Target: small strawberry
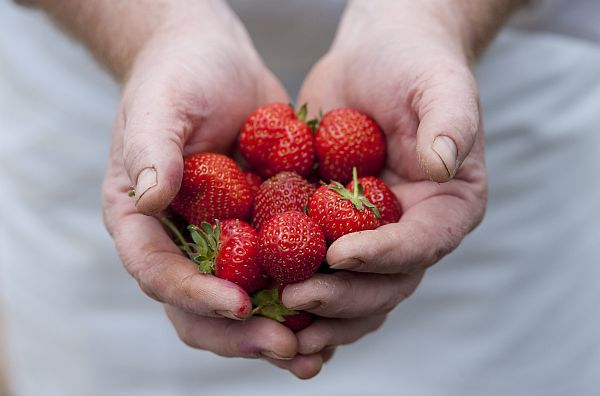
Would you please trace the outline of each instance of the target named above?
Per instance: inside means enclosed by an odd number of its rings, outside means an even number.
[[[275,215],[290,210],[304,211],[315,189],[309,182],[294,172],[281,172],[265,181],[260,187],[259,191],[255,198],[253,214],[252,215],[252,224],[256,229],[260,229],[265,222]]]
[[[352,168],[357,167],[359,176],[376,175],[380,172],[385,162],[386,150],[385,136],[374,120],[356,110],[348,108],[339,108],[327,112],[322,118],[315,136],[316,152],[319,164],[319,171],[323,180],[330,181],[336,180],[344,184],[352,180]]]
[[[275,285],[256,293],[252,300],[254,307],[253,314],[258,314],[280,322],[295,333],[299,332],[313,323],[315,316],[307,311],[297,311],[286,308],[281,301],[281,296],[285,285]]]
[[[326,246],[323,232],[316,222],[302,212],[296,211],[289,211],[275,215],[264,223],[259,233],[259,260],[266,273],[277,281],[284,284],[298,282],[308,279],[319,267],[326,254]]]
[[[185,158],[183,176],[180,190],[171,204],[172,210],[183,217],[191,224],[199,224],[205,221],[212,223],[216,219],[223,219],[237,218],[245,220],[249,218],[253,202],[251,190],[244,174],[240,171],[234,161],[222,154],[210,153],[196,153]]]
[[[363,194],[371,203],[375,205],[381,214],[380,225],[397,222],[400,218],[402,212],[400,204],[397,198],[387,185],[383,181],[372,176],[367,176],[358,179],[358,183],[362,184],[363,190]],[[350,182],[346,188],[352,191],[354,183]]]
[[[233,282],[243,288],[246,292],[251,293],[261,289],[270,281],[258,263],[257,250],[258,233],[248,224],[238,219],[229,219],[221,222],[217,220],[214,226],[206,222],[202,223],[200,227],[193,225],[187,226],[193,242],[187,242],[168,220],[163,219],[164,223],[169,227],[177,239],[180,248],[197,264],[201,273],[213,274],[220,278]]]
[[[344,235],[355,232],[377,228],[380,224],[380,220],[381,216],[376,206],[371,203],[363,194],[362,186],[358,181],[356,168],[353,169],[354,179],[353,190],[350,191],[341,184],[335,181],[327,185],[321,186],[313,195],[310,200],[308,208],[309,216],[313,219],[321,226],[328,243],[331,243]]]
[[[250,187],[253,197],[255,197],[262,183],[262,179],[257,174],[252,171],[248,169],[247,169],[243,171],[243,172]]]
[[[283,171],[293,171],[303,176],[308,176],[314,161],[314,137],[306,120],[306,104],[302,107],[297,116],[291,106],[283,103],[273,103],[261,107],[252,113],[243,126],[239,138],[240,151],[244,158],[264,179]]]

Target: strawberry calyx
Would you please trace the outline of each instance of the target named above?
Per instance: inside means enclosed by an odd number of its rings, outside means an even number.
[[[188,243],[188,245],[192,251],[192,255],[188,254],[189,258],[197,264],[201,273],[205,273],[210,274],[214,273],[214,263],[219,250],[220,228],[220,224],[219,220],[215,220],[216,224],[214,228],[210,223],[202,222],[200,227],[193,225],[189,225],[188,227],[193,243]]]
[[[308,112],[308,104],[304,103],[296,114],[297,118],[308,126],[314,136],[316,132],[319,124],[322,117],[322,111],[319,112],[319,117],[307,120]]]
[[[175,226],[171,220],[166,217],[162,217],[161,221],[171,232],[174,236],[178,247],[184,253],[193,261],[197,264],[201,273],[214,274],[214,263],[219,251],[220,227],[220,220],[215,220],[216,224],[214,228],[210,223],[202,222],[200,227],[193,225],[188,225],[187,229],[190,233],[193,242],[188,242],[179,229]]]
[[[298,311],[288,309],[288,308],[283,305],[279,297],[279,291],[277,286],[272,289],[266,289],[256,293],[252,298],[252,302],[255,307],[252,312],[253,315],[259,315],[281,322],[285,322],[285,316],[294,315],[298,314]]]
[[[377,218],[381,218],[381,215],[377,207],[364,196],[363,187],[358,181],[357,168],[353,166],[353,190],[352,192],[347,189],[340,183],[336,181],[332,181],[328,188],[333,191],[339,194],[341,199],[350,201],[354,205],[357,210],[362,211],[365,207],[373,211],[373,212]]]

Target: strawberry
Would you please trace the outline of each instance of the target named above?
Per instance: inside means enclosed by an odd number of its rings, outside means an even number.
[[[316,148],[316,153],[319,163],[319,171],[322,179],[328,181],[335,180],[344,184],[352,180],[352,168],[357,167],[359,176],[376,175],[380,172],[385,162],[386,150],[385,136],[374,120],[356,110],[348,108],[338,108],[328,112],[322,117],[315,136]]]
[[[253,197],[255,197],[262,183],[262,179],[257,174],[252,171],[248,169],[247,169],[243,171],[243,172],[250,187]]]
[[[258,314],[280,322],[295,333],[299,332],[313,323],[315,316],[307,311],[297,311],[286,308],[281,301],[281,296],[285,285],[282,284],[278,286],[276,284],[268,286],[268,288],[255,294],[252,300],[254,307],[253,314]]]
[[[259,191],[255,197],[254,208],[252,216],[252,224],[256,229],[260,229],[264,223],[276,214],[291,210],[304,211],[312,194],[314,193],[315,189],[309,182],[294,172],[281,172],[267,180],[261,185]]]
[[[284,284],[298,282],[308,279],[319,267],[326,254],[326,246],[323,232],[316,222],[302,212],[296,211],[289,211],[275,215],[264,223],[259,233],[259,260],[266,273],[277,281]]]
[[[272,103],[259,108],[252,113],[243,126],[239,138],[240,152],[245,159],[264,179],[283,171],[293,171],[303,176],[308,176],[314,161],[314,138],[309,125],[305,120],[307,111],[305,104],[296,116],[291,106],[283,103]]]
[[[363,190],[363,194],[371,203],[375,205],[381,214],[380,225],[397,222],[400,218],[402,212],[400,204],[397,198],[387,185],[383,181],[372,176],[367,176],[358,179],[358,183],[362,184]],[[352,191],[354,183],[350,182],[346,188]]]
[[[377,208],[363,195],[362,186],[358,181],[356,167],[353,170],[354,177],[353,190],[350,191],[341,184],[335,181],[329,184],[319,187],[313,195],[310,200],[308,208],[308,214],[313,219],[321,226],[328,243],[331,243],[344,235],[354,232],[373,229],[377,228],[380,224],[380,220],[381,216]]]
[[[169,220],[163,219],[164,223],[168,226],[176,238],[181,250],[189,256],[198,266],[200,273],[213,274],[220,278],[233,282],[243,288],[248,294],[261,289],[270,281],[259,264],[257,255],[258,251],[257,246],[258,234],[250,225],[238,219],[229,219],[222,222],[216,219],[215,226],[203,221],[200,227],[193,225],[187,226],[193,242],[188,242]]]
[[[289,314],[284,316],[284,320],[283,324],[295,333],[296,333],[304,329],[314,322],[315,316],[309,312],[305,311],[295,311],[295,314]]]
[[[205,221],[212,223],[216,219],[223,219],[237,218],[245,220],[249,218],[253,203],[253,199],[250,187],[244,175],[238,168],[235,162],[222,154],[210,153],[196,153],[185,158],[183,176],[180,190],[171,204],[171,209],[190,223],[197,225]]]

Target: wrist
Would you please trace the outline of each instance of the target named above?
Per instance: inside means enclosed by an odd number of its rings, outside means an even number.
[[[393,34],[400,35],[406,39],[414,39],[416,44],[424,39],[433,42],[443,44],[437,49],[463,58],[468,64],[478,56],[493,37],[495,33],[507,18],[524,0],[487,0],[467,1],[439,0],[375,0],[367,2],[359,0],[350,0],[342,21],[341,28],[348,30],[353,30],[358,34],[364,34],[373,30],[388,31]]]
[[[235,15],[229,8],[225,0],[208,0],[202,1],[184,0],[168,1],[158,17],[154,19],[153,24],[140,32],[140,38],[132,40],[128,55],[118,73],[122,81],[127,80],[142,54],[149,52],[156,56],[157,51],[169,52],[169,48],[185,46],[186,42],[198,46],[214,37],[225,37],[232,34],[238,34],[243,28]],[[239,38],[239,44],[244,43],[243,38]],[[135,29],[131,33],[136,34]]]
[[[174,6],[168,10],[161,21],[138,49],[132,55],[127,67],[124,71],[122,81],[127,82],[133,74],[146,73],[151,68],[159,67],[170,62],[183,62],[201,59],[206,53],[218,48],[221,55],[234,51],[238,54],[243,54],[248,62],[248,68],[253,64],[262,64],[250,38],[239,18],[233,13],[224,0],[207,0],[209,1],[193,2],[187,6]]]
[[[127,1],[101,0],[88,1],[72,0],[36,0],[36,4],[46,12],[69,32],[88,47],[99,62],[106,67],[117,80],[122,81],[126,79],[138,55],[155,36],[162,34],[166,31],[178,29],[183,30],[190,26],[209,28],[228,16],[228,8],[225,0],[206,0],[202,1],[186,0],[170,0],[166,1],[148,0]]]

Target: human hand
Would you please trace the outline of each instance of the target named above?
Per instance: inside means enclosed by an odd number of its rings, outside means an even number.
[[[375,118],[386,134],[388,151],[383,178],[399,199],[404,212],[398,223],[386,225],[375,230],[346,235],[332,244],[327,253],[329,266],[340,271],[329,275],[319,274],[304,282],[287,286],[282,297],[284,304],[293,309],[304,309],[324,317],[297,334],[300,354],[313,354],[327,348],[351,342],[380,326],[387,313],[416,289],[426,269],[455,248],[466,234],[480,223],[485,210],[487,190],[482,127],[476,85],[469,66],[470,42],[452,9],[430,9],[430,5],[444,1],[352,2],[346,11],[331,49],[313,69],[303,85],[299,102],[307,102],[313,110],[320,108],[324,111],[337,107],[352,107]]]
[[[114,240],[125,267],[149,296],[165,304],[165,308],[181,339],[190,346],[211,351],[222,356],[264,357],[302,377],[309,376],[322,365],[322,354],[299,357],[292,363],[283,361],[297,355],[297,340],[293,333],[283,325],[265,318],[249,318],[252,308],[248,295],[237,285],[216,277],[200,274],[196,265],[180,254],[179,250],[171,241],[156,218],[147,215],[156,215],[166,208],[178,191],[181,183],[184,155],[202,151],[229,152],[246,117],[258,106],[272,101],[287,101],[287,95],[280,84],[261,62],[247,34],[237,19],[222,2],[202,2],[205,6],[187,7],[181,12],[173,10],[169,20],[162,24],[141,47],[128,73],[114,129],[110,158],[103,188],[103,202],[105,223]],[[135,199],[129,198],[127,193],[131,184],[135,185]]]

